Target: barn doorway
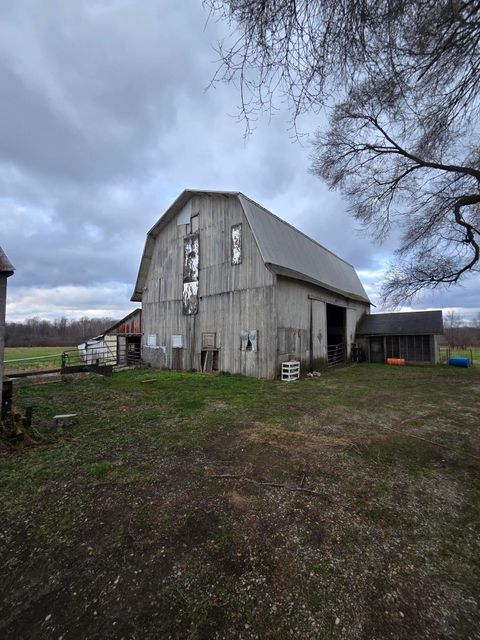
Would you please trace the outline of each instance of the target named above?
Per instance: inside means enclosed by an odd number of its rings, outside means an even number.
[[[134,336],[127,336],[126,341],[126,352],[127,364],[131,366],[135,365],[140,363],[141,355],[141,336]]]
[[[202,372],[207,373],[218,372],[219,354],[218,350],[201,350],[201,368]]]
[[[327,355],[328,365],[331,366],[345,362],[346,313],[346,309],[332,304],[326,304],[327,326]]]

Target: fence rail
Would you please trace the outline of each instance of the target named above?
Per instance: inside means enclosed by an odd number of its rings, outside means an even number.
[[[16,373],[22,373],[35,372],[40,370],[51,371],[58,371],[61,366],[61,361],[62,355],[61,353],[44,355],[10,359],[4,360],[4,372],[8,375]]]
[[[449,358],[454,357],[461,357],[468,358],[472,365],[480,366],[480,348],[469,347],[465,348],[443,347],[438,347],[438,360],[440,364],[448,364]]]
[[[85,350],[80,350],[76,348],[68,349],[58,353],[4,360],[4,370],[6,375],[17,377],[37,373],[60,372],[69,372],[94,369],[100,372],[102,367],[111,368],[118,366],[132,366],[140,364],[140,343],[129,343],[125,340],[109,345],[104,343],[92,346]]]

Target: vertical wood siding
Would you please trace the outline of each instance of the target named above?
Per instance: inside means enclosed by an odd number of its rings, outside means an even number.
[[[276,350],[275,277],[264,265],[238,199],[233,197],[198,194],[191,198],[191,215],[199,214],[198,313],[194,315],[184,315],[182,298],[184,279],[184,240],[189,231],[187,224],[179,224],[177,219],[172,220],[157,237],[142,302],[144,337],[142,347],[142,358],[155,366],[172,367],[171,335],[182,334],[185,340],[181,356],[182,369],[201,369],[201,349],[202,333],[215,333],[219,357],[219,369],[251,376],[274,377]],[[232,265],[231,244],[231,227],[242,224],[241,263]],[[258,330],[258,351],[242,351],[240,336],[241,330]],[[150,334],[157,334],[157,348],[147,347],[145,338]]]
[[[7,282],[7,278],[4,274],[0,273],[0,398],[1,398],[3,383],[4,341],[5,339],[5,320],[6,300]]]
[[[356,325],[359,318],[370,309],[368,304],[351,300],[314,285],[302,282],[297,280],[279,276],[277,282],[277,314],[278,330],[277,353],[277,368],[290,354],[301,360],[308,366],[312,360],[327,357],[327,329],[326,304],[333,304],[346,309],[346,326],[347,352],[350,356],[351,345],[354,338]],[[287,348],[283,338],[286,333],[293,332],[297,335],[294,352]]]
[[[326,304],[333,304],[346,308],[346,327],[347,351],[349,355],[358,319],[369,310],[369,304],[353,301],[317,286],[274,274],[265,267],[240,203],[235,196],[205,194],[193,194],[187,207],[160,232],[156,240],[142,301],[143,321],[142,358],[154,366],[165,367],[180,366],[185,370],[201,368],[202,333],[214,333],[219,356],[219,369],[256,377],[276,377],[281,363],[291,354],[309,366],[312,359],[326,358],[327,342]],[[184,241],[192,230],[186,213],[198,216],[199,251],[198,270],[198,313],[185,316],[183,306],[184,272]],[[241,350],[241,331],[257,331],[257,350]],[[241,224],[240,260],[232,261],[232,229],[239,229]],[[183,335],[183,346],[180,353],[172,351],[172,335]],[[156,347],[149,347],[146,343],[149,334],[156,334]]]

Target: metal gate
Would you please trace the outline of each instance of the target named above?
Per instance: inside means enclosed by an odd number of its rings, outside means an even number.
[[[328,345],[327,350],[327,356],[328,366],[332,366],[346,362],[345,361],[345,350],[343,342],[335,345]]]

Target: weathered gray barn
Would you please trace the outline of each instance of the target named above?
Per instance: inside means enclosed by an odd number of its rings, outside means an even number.
[[[361,319],[357,328],[357,342],[365,355],[368,362],[383,362],[388,358],[403,358],[409,363],[436,363],[438,358],[438,336],[443,334],[443,323],[442,310],[374,314],[365,316]]]
[[[187,370],[193,369],[205,371],[221,370],[264,378],[276,378],[281,362],[293,357],[314,368],[320,359],[348,357],[358,321],[370,308],[370,302],[353,267],[316,242],[239,192],[222,192],[185,190],[148,233],[132,300],[142,302],[142,359],[154,366]]]
[[[0,403],[2,399],[3,379],[4,345],[5,337],[5,316],[6,302],[7,280],[14,272],[14,268],[8,259],[1,247],[0,248]]]

